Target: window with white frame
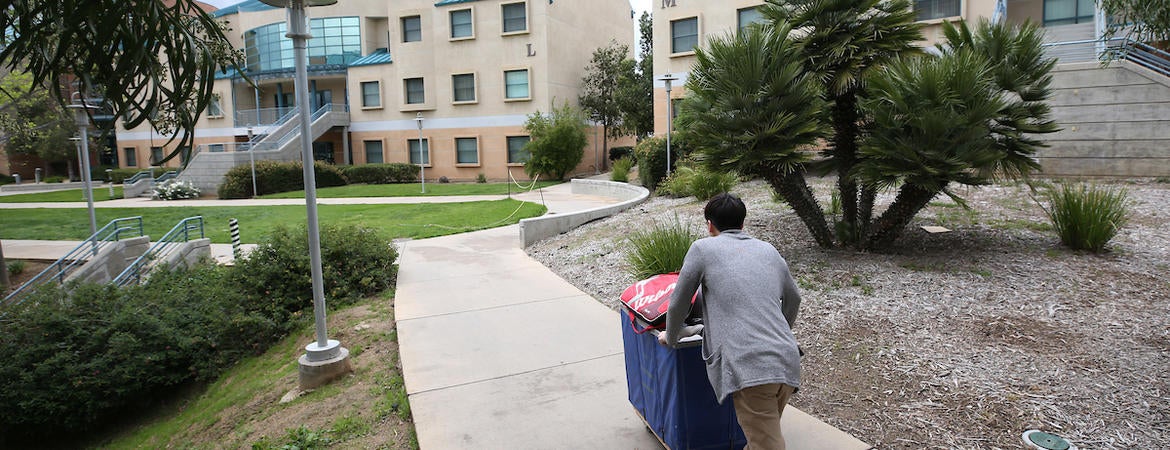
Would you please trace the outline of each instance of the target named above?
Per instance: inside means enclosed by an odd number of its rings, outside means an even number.
[[[449,12],[450,24],[450,39],[464,39],[474,37],[474,30],[472,10],[469,8],[467,9],[457,10]]]
[[[361,82],[362,102],[363,107],[368,108],[381,107],[380,96],[380,81],[369,81],[367,82]]]
[[[403,42],[417,42],[422,40],[421,17],[417,15],[416,16],[401,17],[402,39]]]
[[[521,100],[530,98],[529,73],[528,69],[520,69],[516,70],[509,70],[504,72],[505,78],[505,98],[508,100]]]
[[[127,167],[137,167],[137,161],[136,148],[132,147],[126,147],[123,149],[124,165]]]
[[[916,20],[921,21],[961,16],[961,0],[915,0],[914,7],[916,14]],[[1092,0],[1087,0],[1091,3]]]
[[[1045,0],[1043,6],[1043,26],[1049,26],[1085,23],[1094,22],[1095,6],[1093,0]]]
[[[510,3],[501,5],[501,9],[503,26],[502,29],[503,33],[517,33],[527,31],[527,20],[526,5],[523,1],[518,3]]]
[[[408,143],[410,163],[417,165],[430,165],[429,156],[429,144],[428,139],[423,139],[420,146],[420,139],[409,139]]]
[[[383,142],[380,140],[368,140],[363,141],[366,164],[375,164],[384,162],[383,149]]]
[[[453,93],[453,101],[458,103],[461,102],[472,102],[476,101],[475,81],[475,75],[471,73],[459,74],[452,75]]]
[[[479,164],[478,151],[478,139],[473,137],[468,138],[456,138],[455,140],[456,148],[457,164]]]
[[[510,164],[522,164],[528,161],[531,155],[524,147],[530,140],[530,136],[509,136],[507,139],[507,162]]]
[[[425,87],[423,78],[404,78],[405,104],[421,104],[425,102]]]
[[[737,10],[737,29],[741,32],[750,25],[755,24],[763,24],[766,20],[761,12],[760,7],[756,6]]]
[[[671,34],[671,53],[681,53],[693,51],[694,47],[698,44],[698,17],[691,17],[689,18],[675,20],[670,22]]]

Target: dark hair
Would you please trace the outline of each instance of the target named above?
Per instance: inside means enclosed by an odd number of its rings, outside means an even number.
[[[731,229],[742,229],[746,213],[746,208],[743,202],[737,197],[728,193],[721,193],[714,197],[709,201],[704,209],[704,218],[712,223],[716,229],[720,232]]]

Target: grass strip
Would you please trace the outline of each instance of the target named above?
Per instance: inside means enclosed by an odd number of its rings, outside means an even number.
[[[84,202],[86,201],[83,194],[83,189],[71,189],[67,190],[8,195],[0,196],[0,203],[29,203]],[[93,190],[95,202],[106,201],[111,199],[108,187],[96,187],[91,190]],[[122,187],[116,186],[114,190],[114,198],[122,198]]]
[[[522,190],[514,184],[502,183],[427,183],[425,194],[421,193],[421,187],[419,183],[409,184],[358,184],[334,187],[320,188],[316,192],[319,198],[393,197],[479,195],[504,195],[510,192],[516,194]],[[267,199],[304,198],[304,191],[294,191],[260,196]],[[536,183],[536,188],[542,188],[562,183],[558,181],[544,181]],[[527,186],[531,183],[521,183]]]

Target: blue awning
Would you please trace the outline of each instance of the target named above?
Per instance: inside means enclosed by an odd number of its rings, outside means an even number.
[[[392,63],[392,57],[385,49],[380,49],[369,55],[364,56],[353,61],[347,66],[351,67],[364,66],[384,64],[388,64]]]

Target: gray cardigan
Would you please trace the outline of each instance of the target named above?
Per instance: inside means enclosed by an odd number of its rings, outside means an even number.
[[[699,286],[704,287],[702,308],[704,321],[702,354],[706,364],[708,377],[720,404],[730,394],[748,387],[778,382],[799,388],[800,372],[800,358],[796,340],[792,332],[801,298],[786,262],[772,245],[748,236],[740,230],[727,230],[717,236],[701,239],[693,243],[686,255],[667,315],[666,340],[671,343],[676,343],[689,309],[690,300]]]

